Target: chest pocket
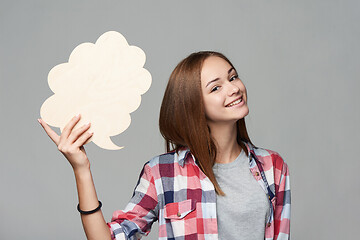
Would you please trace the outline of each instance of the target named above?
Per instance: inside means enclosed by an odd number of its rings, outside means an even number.
[[[164,216],[166,223],[166,228],[168,236],[173,235],[173,237],[188,236],[192,236],[191,240],[192,239],[197,239],[197,225],[196,204],[196,200],[189,199],[179,202],[169,203],[165,205],[164,210]]]

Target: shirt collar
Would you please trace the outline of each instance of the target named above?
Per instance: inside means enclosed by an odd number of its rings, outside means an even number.
[[[260,159],[256,154],[256,149],[258,148],[249,142],[247,142],[243,141],[243,142],[247,148],[248,152],[248,157],[250,161],[252,157],[253,158],[254,158],[262,164],[264,164],[263,160],[260,156]]]
[[[195,163],[195,159],[193,155],[191,154],[190,149],[186,148],[178,151],[178,153],[175,153],[175,158],[181,167],[184,167],[185,161],[189,156],[189,154],[191,155]],[[248,151],[248,158],[250,159],[253,157],[261,163],[263,164],[263,160],[262,159],[257,157],[255,153],[256,149],[256,147],[249,142],[247,142],[243,141]]]
[[[181,167],[184,167],[185,160],[187,159],[189,154],[192,156],[191,152],[190,154],[190,149],[186,148],[187,149],[182,149],[177,152],[179,153],[175,153],[175,160],[178,162]]]

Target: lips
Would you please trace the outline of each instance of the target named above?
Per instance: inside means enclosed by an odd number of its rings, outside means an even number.
[[[231,107],[241,103],[243,101],[242,96],[238,98],[226,105],[225,107]]]

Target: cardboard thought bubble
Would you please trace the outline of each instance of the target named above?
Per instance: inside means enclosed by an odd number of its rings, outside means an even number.
[[[116,145],[111,141],[110,136],[114,136],[120,134],[128,128],[131,122],[130,113],[134,111],[139,107],[141,100],[141,95],[145,93],[149,88],[151,84],[151,76],[149,72],[143,68],[145,61],[145,53],[139,48],[135,46],[129,46],[125,38],[120,33],[113,31],[105,33],[99,37],[95,44],[91,43],[83,43],[77,46],[72,52],[67,63],[60,64],[51,69],[48,75],[48,82],[50,89],[55,93],[43,103],[40,110],[40,114],[43,120],[50,125],[55,127],[59,127],[62,132],[67,123],[77,114],[81,114],[81,119],[73,129],[79,128],[85,124],[91,121],[91,128],[87,131],[94,131],[93,136],[87,142],[92,141],[101,148],[114,150],[123,148]]]

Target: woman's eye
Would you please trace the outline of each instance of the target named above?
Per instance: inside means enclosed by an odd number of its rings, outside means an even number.
[[[230,81],[232,81],[238,78],[238,75],[236,75],[232,76],[229,80]]]
[[[211,91],[212,92],[213,92],[219,89],[219,86],[216,86],[212,88]]]

